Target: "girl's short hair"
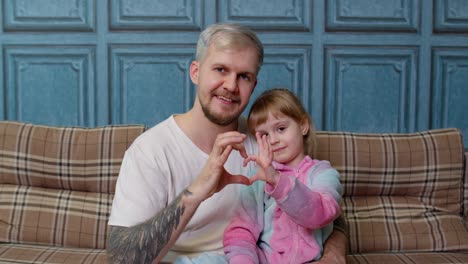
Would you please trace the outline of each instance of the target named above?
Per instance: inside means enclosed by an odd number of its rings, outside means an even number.
[[[233,23],[217,23],[219,24],[214,24],[205,29],[200,35],[197,43],[196,60],[200,62],[205,58],[209,47],[212,45],[221,50],[226,49],[252,46],[256,49],[258,58],[257,74],[263,62],[264,52],[263,45],[254,32],[245,26]]]
[[[255,128],[260,125],[266,122],[269,113],[276,117],[282,115],[288,116],[301,125],[305,118],[309,123],[309,129],[306,135],[303,136],[304,149],[304,153],[311,156],[314,156],[316,141],[316,130],[313,121],[306,111],[298,97],[292,92],[287,89],[281,88],[273,88],[275,89],[268,90],[262,93],[254,102],[248,114],[248,126],[249,132],[253,135],[255,135]]]

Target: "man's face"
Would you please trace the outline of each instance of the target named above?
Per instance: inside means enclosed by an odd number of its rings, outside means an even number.
[[[247,105],[251,95],[257,82],[256,75],[258,64],[258,57],[255,49],[251,47],[227,49],[223,50],[217,49],[212,45],[208,50],[205,58],[200,62],[194,61],[190,68],[190,75],[193,82],[198,86],[197,95],[198,101],[206,117],[212,122],[222,126],[226,126],[237,120]]]

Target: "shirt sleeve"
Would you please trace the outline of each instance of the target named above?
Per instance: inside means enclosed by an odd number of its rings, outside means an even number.
[[[166,178],[164,173],[155,162],[151,162],[146,154],[135,144],[126,151],[116,185],[116,189],[109,221],[109,225],[124,226],[134,226],[156,215],[162,208],[166,207],[168,201],[167,188],[162,188],[167,185]]]
[[[340,213],[340,207],[342,188],[339,178],[339,173],[325,161],[320,161],[309,170],[305,183],[301,182],[297,177],[281,175],[278,184],[273,188],[266,186],[265,191],[273,197],[277,201],[277,205],[296,223],[306,228],[315,229],[323,227],[331,223]]]

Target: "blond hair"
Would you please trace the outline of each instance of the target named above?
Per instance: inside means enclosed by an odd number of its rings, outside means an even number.
[[[205,58],[209,47],[213,45],[218,49],[224,50],[231,48],[247,47],[251,46],[256,49],[258,58],[257,74],[263,62],[264,52],[263,45],[254,32],[248,28],[239,24],[229,23],[218,23],[210,26],[201,33],[197,43],[196,60],[200,62]]]
[[[285,115],[291,118],[301,125],[306,119],[309,124],[308,132],[303,137],[303,141],[304,153],[307,155],[314,156],[316,143],[316,130],[313,121],[304,108],[299,98],[295,94],[288,90],[283,88],[275,88],[264,92],[256,99],[252,106],[248,115],[248,126],[249,132],[253,135],[255,135],[255,128],[260,125],[266,122],[270,113],[274,116]]]

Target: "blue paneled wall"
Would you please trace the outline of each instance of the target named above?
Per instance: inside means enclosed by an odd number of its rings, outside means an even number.
[[[265,45],[265,61],[254,96],[271,87],[287,87],[298,94],[320,130],[331,130],[369,132],[410,132],[443,127],[459,127],[465,135],[465,145],[468,146],[468,119],[465,105],[468,100],[468,1],[464,0],[198,0],[40,0],[2,0],[0,7],[0,53],[2,60],[0,67],[0,119],[53,125],[94,127],[109,124],[143,123],[150,127],[173,113],[180,113],[190,109],[196,93],[196,88],[189,79],[189,66],[194,57],[196,42],[199,34],[207,25],[220,21],[241,23],[255,30]]]

